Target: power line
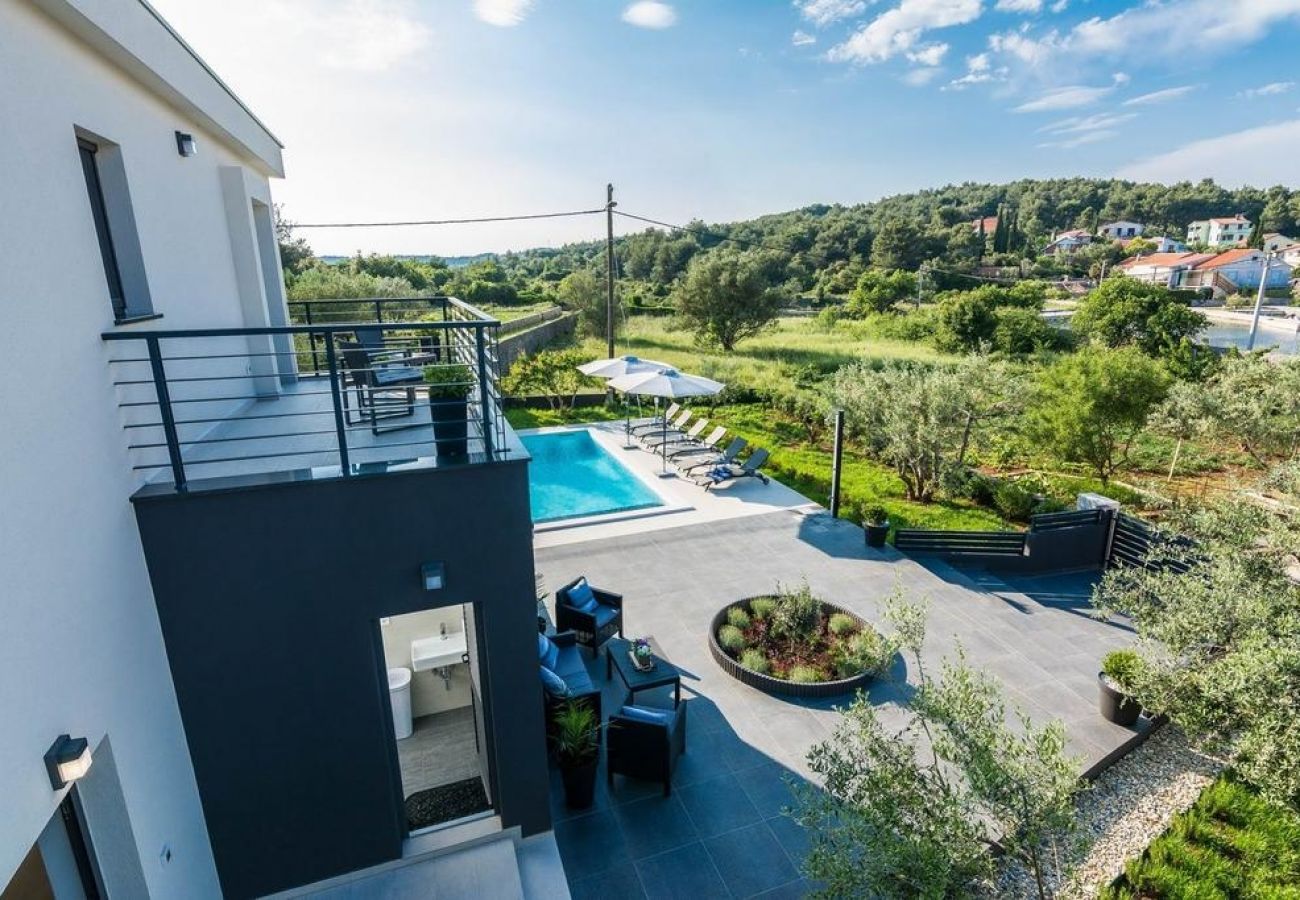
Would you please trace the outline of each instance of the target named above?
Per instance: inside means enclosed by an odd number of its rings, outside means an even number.
[[[759,247],[787,253],[794,253],[799,252],[788,246],[775,246],[762,241],[757,241],[720,234],[701,227],[694,227],[677,225],[617,210],[613,210],[615,215],[678,231],[712,237],[722,241],[728,241],[753,247]]]
[[[468,218],[432,220],[371,222],[317,223],[288,223],[291,229],[348,228],[426,226],[508,222],[528,220],[548,219],[602,214],[607,211],[603,207],[597,209],[531,214]]]

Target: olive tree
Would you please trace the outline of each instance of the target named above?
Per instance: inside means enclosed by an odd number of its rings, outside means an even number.
[[[588,361],[590,356],[577,349],[545,350],[538,353],[521,357],[514,363],[503,381],[503,390],[513,396],[540,395],[546,397],[551,408],[561,413],[573,409],[578,391],[594,381],[578,372],[578,366]]]
[[[676,306],[679,317],[695,334],[702,343],[717,345],[730,352],[740,340],[756,335],[776,321],[783,302],[783,294],[772,286],[768,273],[770,262],[760,254],[713,251],[694,258],[676,292]]]
[[[1216,431],[1223,436],[1235,440],[1258,463],[1263,464],[1269,456],[1294,456],[1300,443],[1300,362],[1273,363],[1259,355],[1239,355],[1227,359],[1205,387],[1206,402],[1211,411]]]
[[[825,788],[801,790],[795,816],[809,831],[811,842],[804,869],[828,897],[941,898],[969,896],[994,874],[993,846],[1024,866],[1036,881],[1039,897],[1047,897],[1053,849],[1069,836],[1075,820],[1074,798],[1080,786],[1078,762],[1066,754],[1064,728],[1058,721],[1039,728],[1018,712],[1018,726],[1009,726],[1001,688],[995,679],[970,667],[961,656],[943,662],[937,677],[927,670],[921,651],[925,630],[923,608],[897,593],[887,606],[886,619],[895,625],[894,641],[903,648],[918,685],[905,707],[901,725],[890,724],[862,694],[845,711],[832,737],[810,750],[808,763]]]
[[[1072,330],[1108,347],[1135,346],[1150,356],[1166,356],[1178,350],[1185,339],[1190,339],[1205,327],[1206,319],[1165,287],[1142,282],[1126,276],[1115,276],[1104,281],[1081,301],[1071,323]]]

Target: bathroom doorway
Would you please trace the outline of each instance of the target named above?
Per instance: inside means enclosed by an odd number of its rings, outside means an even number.
[[[492,811],[492,795],[479,673],[479,650],[473,603],[383,618],[379,623],[388,678],[396,756],[401,775],[404,814],[408,831],[414,833]]]

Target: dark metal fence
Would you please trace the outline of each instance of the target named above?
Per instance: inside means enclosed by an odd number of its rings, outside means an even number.
[[[448,297],[432,296],[428,297],[410,297],[300,300],[286,302],[291,323],[298,325],[321,325],[330,326],[368,322],[377,323],[405,323],[446,320]],[[295,337],[295,343],[305,354],[299,361],[300,369],[313,372],[323,372],[324,331],[309,331]]]
[[[918,529],[901,529],[895,532],[894,547],[902,552],[941,555],[974,555],[1023,556],[1026,538],[1023,532],[965,531],[949,531]]]
[[[1124,514],[1118,514],[1107,559],[1107,566],[1132,566],[1152,568],[1171,569],[1178,572],[1185,572],[1190,569],[1195,545],[1189,538],[1162,534],[1153,526],[1138,518]]]
[[[1102,511],[1098,509],[1085,509],[1035,515],[1031,517],[1030,531],[1043,532],[1064,528],[1070,528],[1096,524],[1101,521]]]
[[[433,319],[401,322],[312,323],[277,327],[112,332],[104,334],[135,471],[169,473],[176,491],[203,490],[224,477],[307,470],[313,475],[343,477],[390,470],[422,461],[484,461],[502,458],[507,451],[498,379],[497,342],[499,322],[454,298],[420,298]],[[426,376],[466,395],[464,455],[455,442],[435,441]],[[392,314],[385,300],[375,314]]]

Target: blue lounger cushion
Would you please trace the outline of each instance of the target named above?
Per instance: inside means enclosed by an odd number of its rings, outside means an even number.
[[[552,671],[556,669],[560,653],[559,647],[544,634],[538,633],[538,652],[539,662],[543,667]]]
[[[557,698],[564,698],[569,696],[569,689],[565,680],[552,670],[543,665],[539,667],[542,681],[545,691],[550,695]]]
[[[595,613],[598,602],[586,578],[580,578],[568,592],[570,605],[579,611],[589,615]]]
[[[624,705],[617,715],[630,720],[650,724],[668,725],[670,720],[670,712],[632,705]]]

